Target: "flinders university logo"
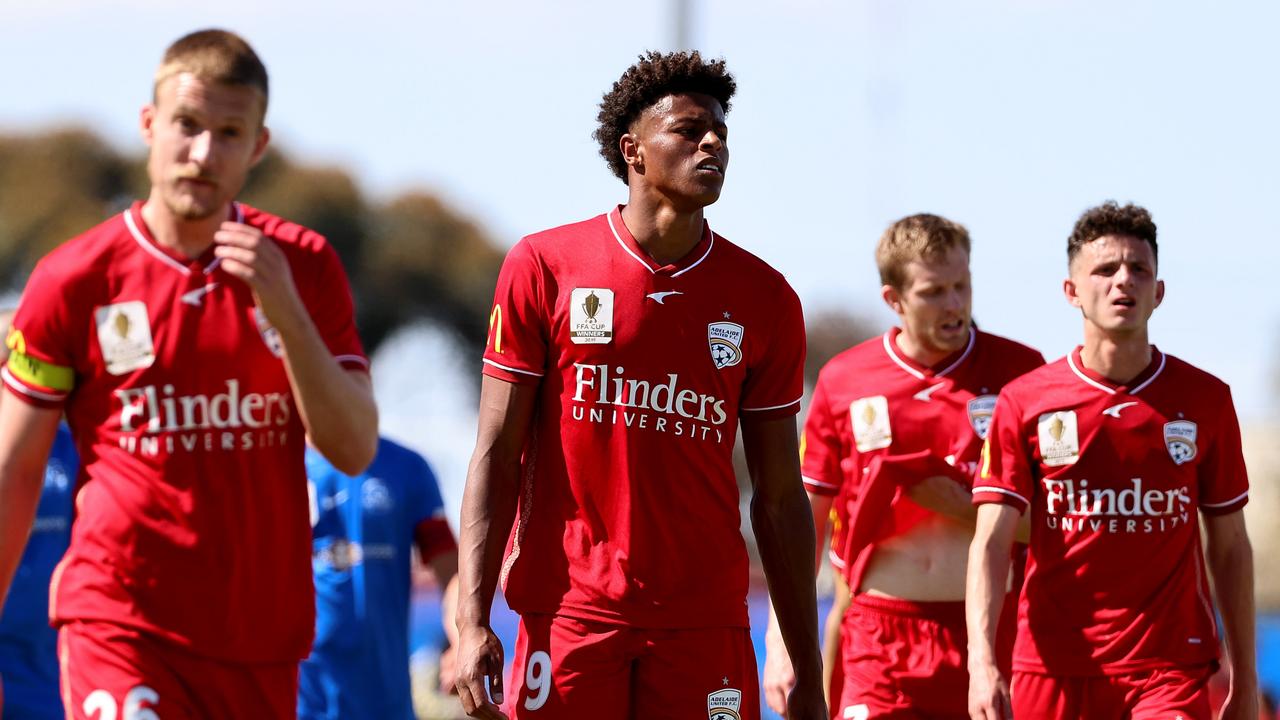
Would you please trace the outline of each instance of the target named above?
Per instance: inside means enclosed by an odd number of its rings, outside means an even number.
[[[1165,423],[1164,428],[1164,441],[1171,458],[1178,466],[1194,459],[1197,454],[1197,424],[1191,421],[1181,420]]]
[[[736,365],[741,362],[743,355],[741,348],[745,330],[741,324],[724,321],[708,324],[708,340],[712,359],[717,369],[722,369]]]
[[[740,690],[729,688],[709,693],[707,702],[709,720],[741,720],[740,711],[742,695]]]
[[[570,325],[569,332],[571,341],[576,344],[606,344],[611,342],[613,334],[613,320],[614,294],[611,289],[599,288],[576,288],[572,290],[570,302]]]

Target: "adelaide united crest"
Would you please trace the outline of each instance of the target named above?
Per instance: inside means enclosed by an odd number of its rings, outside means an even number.
[[[709,323],[708,328],[708,340],[712,359],[717,369],[722,369],[739,364],[743,358],[741,347],[745,332],[744,327],[736,323],[724,321]]]

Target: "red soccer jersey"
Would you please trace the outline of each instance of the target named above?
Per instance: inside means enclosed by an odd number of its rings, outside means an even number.
[[[1120,674],[1164,666],[1201,664],[1218,657],[1218,641],[1201,552],[1197,510],[1209,514],[1233,513],[1247,502],[1248,485],[1237,420],[1228,387],[1215,377],[1153,349],[1152,365],[1126,386],[1119,386],[1084,368],[1077,351],[1009,385],[1000,395],[974,497],[975,503],[1003,502],[1023,510],[1030,504],[1032,535],[1019,613],[1014,669],[1060,676]]]
[[[804,428],[802,462],[805,486],[810,492],[837,496],[835,502],[846,505],[845,517],[850,517],[866,485],[873,458],[906,455],[926,450],[968,475],[973,475],[998,392],[1009,381],[1045,362],[1039,352],[1016,342],[973,329],[967,347],[932,368],[923,367],[901,353],[896,346],[897,328],[837,355],[821,370]],[[882,521],[876,535],[882,538],[906,531],[927,512],[903,497],[893,501],[891,514]],[[856,594],[863,566],[870,556],[870,545],[859,548],[843,547],[843,568]],[[846,534],[856,528],[845,527]]]
[[[82,460],[71,546],[55,573],[51,591],[51,615],[55,621],[97,620],[137,628],[207,657],[242,662],[296,661],[308,654],[314,625],[303,429],[282,361],[280,339],[255,306],[249,286],[221,270],[212,249],[193,261],[157,246],[143,222],[139,204],[53,251],[37,265],[26,287],[7,342],[13,352],[2,376],[12,395],[39,406],[64,407]],[[320,235],[255,209],[235,204],[235,219],[260,229],[283,249],[302,299],[332,354],[347,368],[368,368],[354,325],[350,290],[337,255]]]
[[[519,613],[551,613],[638,627],[673,628],[747,625],[748,560],[740,530],[739,495],[731,460],[739,416],[777,418],[795,415],[800,405],[805,338],[799,300],[781,275],[757,258],[707,230],[698,245],[676,264],[660,266],[635,243],[616,209],[606,215],[526,237],[510,251],[499,278],[483,372],[516,383],[540,383],[536,420],[523,462],[523,490],[502,576],[507,599]]]

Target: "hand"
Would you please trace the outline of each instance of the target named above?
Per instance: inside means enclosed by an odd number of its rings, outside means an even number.
[[[780,634],[776,632],[768,632],[766,636],[766,659],[764,664],[762,685],[767,706],[776,713],[786,716],[788,705],[788,696],[796,685],[794,669]]]
[[[906,491],[907,496],[916,504],[926,509],[946,516],[973,519],[976,515],[970,492],[954,480],[946,476],[935,475],[912,484]]]
[[[457,691],[455,685],[457,677],[457,650],[456,645],[451,645],[442,651],[439,660],[439,690],[445,694],[456,694]]]
[[[821,683],[815,684],[797,685],[787,698],[786,711],[782,713],[787,720],[828,720],[829,715]]]
[[[500,710],[499,705],[504,701],[502,676],[504,663],[502,645],[488,625],[474,625],[460,628],[456,676],[456,686],[461,703],[468,716],[488,720],[508,720],[507,716]],[[485,686],[486,678],[492,691],[492,702]]]
[[[971,720],[1012,720],[1013,716],[1008,685],[996,667],[990,663],[982,664],[976,667],[971,663],[970,669],[969,698],[969,713]]]
[[[221,259],[220,267],[229,274],[244,281],[252,289],[256,302],[273,326],[280,330],[281,323],[290,318],[286,313],[298,311],[301,307],[301,301],[294,283],[290,266],[283,252],[274,240],[265,236],[258,228],[236,222],[224,222],[215,234],[215,256]]]

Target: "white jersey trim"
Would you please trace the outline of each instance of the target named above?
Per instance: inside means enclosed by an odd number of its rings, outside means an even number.
[[[0,370],[0,375],[3,379],[5,384],[14,390],[23,394],[39,399],[51,402],[61,402],[67,398],[68,393],[54,394],[41,392],[30,388],[13,376],[6,366]]]
[[[606,215],[606,217],[610,228],[616,240],[625,252],[631,256],[653,275],[654,271],[647,262],[632,251],[625,243],[620,236],[614,224],[612,217],[612,211]]]
[[[652,274],[656,274],[655,270],[642,258],[629,248],[621,237],[613,221],[613,212],[608,212],[606,216],[611,232],[622,249],[626,252]],[[670,275],[674,278],[684,274],[703,262],[710,254],[714,246],[715,236],[707,223],[705,227],[709,239],[707,248],[701,257],[690,265]]]
[[[507,371],[538,377],[543,377],[543,374],[511,367],[500,364],[489,359],[485,358],[482,362]]]
[[[802,398],[797,398],[796,400],[786,403],[778,405],[762,407],[740,407],[740,411],[745,412],[754,412],[772,410],[784,408],[800,403]]]
[[[365,358],[359,355],[351,354],[340,355],[334,356],[334,359],[340,363],[345,362],[353,362],[361,365],[367,369],[370,365],[369,361]]]
[[[922,380],[927,380],[926,375],[913,367],[898,355],[891,339],[892,331],[886,331],[882,338],[885,351],[896,364],[910,375]],[[941,378],[953,371],[965,361],[971,353],[976,343],[976,331],[970,326],[968,343],[960,356],[953,363],[942,370],[934,374],[934,378]]]
[[[1030,505],[1026,498],[1015,492],[1003,488],[992,486],[974,486],[971,492],[975,495],[981,492],[990,492],[1002,494],[1015,498],[1027,505]]]
[[[811,477],[802,475],[802,482],[805,484],[828,489],[839,489],[839,485],[823,482],[815,479]]]
[[[828,549],[828,556],[831,563],[835,568],[843,570],[846,566],[845,561],[836,554],[834,550]]]
[[[133,217],[132,207],[124,212],[124,220],[132,236],[139,245],[147,252],[184,275],[190,275],[190,270],[152,245],[142,234]]]
[[[714,233],[710,229],[709,224],[706,224],[706,231],[709,238],[707,248],[703,255],[696,261],[687,267],[677,272],[673,273],[671,277],[678,277],[691,270],[705,260],[709,255],[714,247],[715,237]]]
[[[1112,395],[1117,394],[1116,390],[1087,376],[1077,365],[1074,358],[1074,351],[1067,355],[1068,365],[1077,377],[1089,385]],[[1165,367],[1167,359],[1165,353],[1160,353],[1159,364],[1157,368],[1148,379],[1131,390],[1126,391],[1130,395],[1135,395],[1148,386],[1158,378]]]
[[[1247,491],[1234,498],[1228,501],[1220,503],[1207,503],[1201,502],[1200,505],[1203,508],[1218,508],[1227,507],[1236,503],[1243,499],[1247,498],[1249,493]]]

